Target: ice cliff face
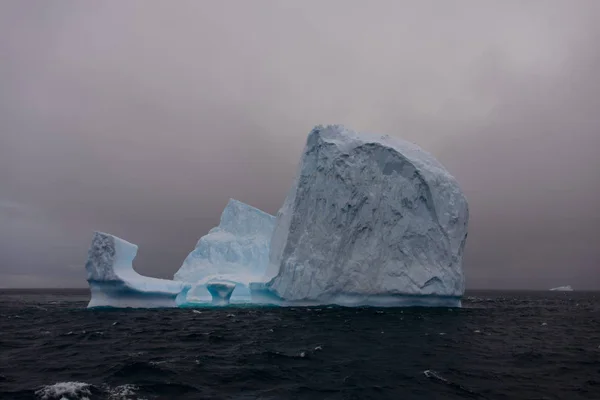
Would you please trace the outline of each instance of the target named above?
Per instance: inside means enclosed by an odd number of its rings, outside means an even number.
[[[195,248],[188,256],[181,267],[174,276],[175,280],[193,283],[197,286],[203,286],[212,281],[230,281],[238,284],[233,296],[245,295],[249,296],[247,286],[249,282],[259,280],[264,277],[269,255],[269,247],[275,221],[275,217],[241,202],[231,199],[222,213],[219,226],[214,228],[199,240]],[[200,287],[195,292],[195,296],[201,297]],[[208,291],[204,290],[204,296],[208,295]]]
[[[184,302],[187,292],[191,285],[185,283],[142,276],[133,270],[132,262],[137,253],[137,246],[112,235],[100,232],[95,232],[90,247],[86,264],[87,278],[91,292],[91,299],[88,307],[138,307],[142,308],[157,307],[175,307]]]
[[[459,305],[464,289],[462,262],[467,233],[468,215],[467,201],[456,181],[432,156],[413,144],[386,136],[359,134],[340,126],[318,126],[309,134],[296,178],[278,215],[271,245],[267,277],[274,277],[265,285],[254,285],[269,296],[291,302],[329,302],[345,304],[382,304],[398,300],[397,304]]]

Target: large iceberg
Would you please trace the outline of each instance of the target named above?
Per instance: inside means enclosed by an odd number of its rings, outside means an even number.
[[[211,299],[206,285],[214,281],[229,281],[237,284],[232,298],[249,298],[248,284],[264,278],[269,258],[269,246],[274,227],[275,217],[258,209],[236,200],[230,199],[221,216],[219,225],[200,238],[194,250],[188,255],[180,269],[174,275],[175,280],[194,284],[192,300]]]
[[[469,215],[467,201],[456,181],[434,157],[413,144],[395,138],[357,133],[338,125],[314,128],[308,137],[295,180],[277,217],[275,229],[272,237],[267,278],[273,278],[266,283],[251,284],[253,301],[287,304],[305,304],[332,303],[344,305],[392,305],[459,306],[464,287],[462,264]]]
[[[91,297],[88,307],[129,307],[142,308],[165,307],[176,307],[185,302],[187,292],[192,286],[186,283],[143,276],[134,271],[132,263],[137,253],[137,246],[110,234],[95,231],[90,247],[86,264],[87,278],[90,287]]]

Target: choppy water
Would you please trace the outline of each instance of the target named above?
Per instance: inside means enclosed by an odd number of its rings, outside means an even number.
[[[328,307],[288,308],[231,307],[219,309],[107,310],[87,310],[88,293],[84,291],[0,291],[0,399],[400,399],[600,399],[600,293],[560,292],[468,292],[463,309],[392,309]]]

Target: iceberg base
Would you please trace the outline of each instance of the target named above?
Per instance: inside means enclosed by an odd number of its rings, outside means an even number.
[[[183,287],[179,293],[173,293],[158,291],[143,291],[132,288],[120,282],[111,283],[105,282],[89,282],[91,297],[88,308],[104,307],[119,308],[173,308],[185,304],[189,287]]]
[[[373,307],[444,307],[461,308],[461,296],[414,295],[378,294],[374,295],[352,294],[340,294],[314,299],[293,301],[285,300],[276,294],[264,283],[250,283],[252,303],[259,304],[285,306],[306,306],[329,305],[336,305],[350,307],[372,306]]]

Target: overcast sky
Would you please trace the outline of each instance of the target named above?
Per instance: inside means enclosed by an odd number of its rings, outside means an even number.
[[[0,1],[0,287],[85,287],[84,260],[94,229],[109,232],[141,246],[134,264],[140,273],[170,278],[199,238],[215,225],[230,196],[275,214],[290,185],[308,132],[315,124],[342,123],[350,128],[395,136],[415,142],[434,154],[458,180],[470,201],[471,219],[465,262],[467,288],[545,288],[569,284],[578,289],[600,289],[600,73],[600,1],[490,1],[472,0],[452,1],[331,1],[105,1],[101,2],[8,0]]]

